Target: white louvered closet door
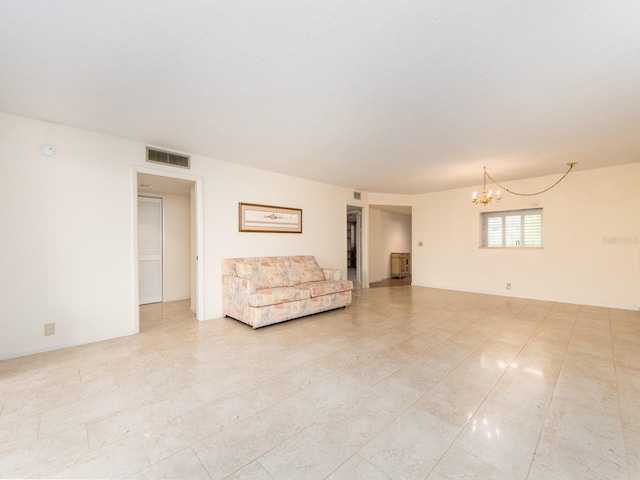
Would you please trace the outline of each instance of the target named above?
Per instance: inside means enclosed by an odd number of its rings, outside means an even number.
[[[138,245],[139,275],[139,305],[162,302],[162,238],[163,234],[162,227],[162,199],[138,196]]]

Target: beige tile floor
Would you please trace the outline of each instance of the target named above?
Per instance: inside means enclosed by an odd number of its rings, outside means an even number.
[[[348,308],[256,330],[228,318],[196,323],[185,301],[141,307],[141,334],[134,336],[0,362],[0,475],[4,478],[59,478],[324,479],[339,480],[488,478],[493,479],[640,479],[640,313],[413,287],[359,289]]]

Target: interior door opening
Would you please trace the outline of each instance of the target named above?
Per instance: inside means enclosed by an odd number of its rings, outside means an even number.
[[[195,313],[198,320],[202,319],[202,310],[200,289],[201,277],[198,255],[200,230],[199,209],[201,198],[197,191],[198,181],[152,174],[136,171],[136,180],[138,199],[138,232],[136,250],[138,255],[137,272],[138,283],[137,287],[138,305],[144,305],[149,303],[164,302],[185,301],[188,308]],[[155,288],[154,297],[148,295],[149,285],[147,276],[149,268],[148,257],[144,250],[147,239],[142,222],[145,216],[144,206],[154,202],[160,205],[160,257],[153,270],[154,275],[160,272],[159,288]],[[154,254],[159,250],[156,245]]]
[[[347,278],[353,282],[355,288],[362,288],[362,208],[360,207],[347,205],[347,226],[346,237],[347,251]]]
[[[368,212],[368,259],[369,265],[368,274],[369,287],[382,286],[411,285],[412,249],[412,207],[396,205],[376,205],[370,204]],[[406,267],[402,274],[401,278],[394,278],[393,271],[394,259],[398,254],[402,255],[405,260]]]

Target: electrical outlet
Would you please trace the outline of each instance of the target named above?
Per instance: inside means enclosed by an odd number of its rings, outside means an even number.
[[[55,323],[48,323],[44,325],[44,335],[47,336],[54,335],[55,333]]]
[[[506,285],[506,289],[509,290],[510,290],[512,286],[511,283],[512,282],[507,282]]]

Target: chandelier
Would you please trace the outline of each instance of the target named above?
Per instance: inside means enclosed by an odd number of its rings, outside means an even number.
[[[496,191],[496,195],[494,198],[492,189],[487,189],[486,182],[488,175],[485,167],[483,167],[484,171],[483,184],[482,193],[482,197],[480,198],[477,197],[477,191],[474,191],[472,198],[472,202],[474,205],[481,204],[485,206],[495,200],[497,204],[501,198],[500,190]]]
[[[521,193],[513,191],[501,185],[491,177],[484,166],[483,168],[484,172],[483,181],[482,197],[478,199],[478,194],[475,190],[472,196],[472,203],[476,205],[480,204],[485,206],[494,201],[499,202],[501,198],[500,192],[498,189],[494,197],[492,189],[487,189],[487,178],[497,186],[509,193],[520,196],[531,196],[538,195],[550,190],[561,182],[568,174],[576,164],[578,162],[571,162],[566,164],[569,168],[560,179],[550,186],[538,192],[526,193]]]

